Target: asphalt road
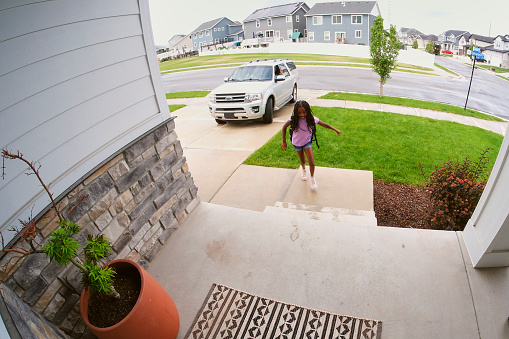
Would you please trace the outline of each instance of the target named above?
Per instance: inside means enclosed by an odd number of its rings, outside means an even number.
[[[466,101],[472,69],[472,67],[449,58],[441,57],[436,57],[435,62],[461,75],[461,77],[447,76],[440,77],[398,72],[394,72],[384,87],[384,95],[410,98],[445,103],[463,107]],[[378,76],[369,68],[351,68],[316,66],[298,66],[300,74],[299,88],[378,94],[379,90]],[[467,107],[509,119],[509,81],[498,78],[491,73],[480,69],[475,69]],[[223,83],[223,79],[231,74],[234,68],[218,68],[214,69],[196,70],[161,75],[165,92],[173,92],[199,90],[211,90]]]

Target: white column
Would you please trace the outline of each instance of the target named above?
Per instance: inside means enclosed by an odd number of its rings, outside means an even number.
[[[509,266],[509,158],[509,140],[508,133],[506,133],[492,172],[485,189],[475,210],[471,218],[463,232],[463,237],[474,268]]]

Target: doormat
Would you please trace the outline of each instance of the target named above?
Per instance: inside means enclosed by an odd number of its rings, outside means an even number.
[[[256,296],[221,285],[213,284],[211,289],[192,325],[185,337],[194,339],[203,338],[296,338],[375,339],[381,339],[382,321],[364,319],[330,313],[311,309]]]

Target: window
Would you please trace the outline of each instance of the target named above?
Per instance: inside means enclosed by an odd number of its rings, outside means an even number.
[[[217,28],[214,28],[214,32],[218,31],[217,30]]]
[[[300,22],[300,16],[298,15],[296,15],[296,22]]]
[[[286,16],[286,22],[289,23],[293,22],[292,17],[293,16]]]
[[[324,34],[324,40],[326,41],[330,41],[330,31],[325,31]]]
[[[336,42],[339,38],[339,42],[343,43],[346,42],[346,33],[344,32],[335,32],[334,38]]]
[[[308,41],[314,41],[314,32],[308,32]]]
[[[195,41],[194,43],[194,47],[197,47],[197,43]]]
[[[206,36],[209,36],[210,34],[210,30],[206,30],[205,33]]]
[[[308,33],[306,28],[304,31],[304,37],[305,37],[309,36],[307,35]]]
[[[351,23],[354,24],[362,24],[362,15],[352,15],[351,19]]]
[[[199,33],[199,37],[202,38],[203,36],[203,31]]]
[[[360,30],[356,30],[355,33],[355,38],[362,38],[362,31]]]
[[[259,28],[260,26],[260,21],[258,20],[256,20],[256,28]]]
[[[279,38],[280,36],[280,31],[275,31],[274,33],[274,37]]]
[[[219,44],[219,39],[217,37],[215,40],[216,45],[218,42]]]
[[[332,18],[332,24],[342,24],[342,15],[333,15]]]
[[[225,27],[222,27],[221,30],[224,31],[225,29]]]
[[[322,16],[313,16],[312,18],[313,22],[313,25],[322,25],[323,21],[323,20]]]
[[[273,37],[274,35],[274,31],[272,30],[268,30],[266,31],[265,32],[265,37]]]
[[[293,31],[291,30],[293,29],[288,29],[287,32],[287,38],[290,39],[291,39]]]
[[[194,39],[197,39],[198,37],[197,33],[194,34]]]
[[[272,19],[268,18],[270,19],[267,19],[267,24],[268,26],[272,26]]]

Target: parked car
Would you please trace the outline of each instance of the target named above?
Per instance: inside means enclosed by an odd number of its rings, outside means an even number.
[[[442,50],[442,53],[447,54],[453,54],[453,52],[448,50]]]
[[[273,119],[273,112],[284,106],[287,102],[296,102],[299,74],[293,61],[286,59],[269,60],[262,59],[252,61],[236,68],[230,77],[225,79],[225,83],[213,90],[209,95],[209,112],[215,119],[217,123],[222,124],[231,121],[254,119],[262,119],[264,123],[271,123]]]

